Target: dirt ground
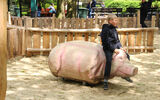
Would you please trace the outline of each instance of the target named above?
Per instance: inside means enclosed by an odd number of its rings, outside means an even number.
[[[152,53],[143,53],[139,54],[131,55],[131,63],[138,67],[139,71],[137,75],[133,77],[132,78],[134,82],[133,83],[129,83],[119,77],[109,80],[109,90],[104,91],[102,87],[103,87],[103,83],[101,83],[92,87],[88,86],[84,86],[79,82],[69,81],[65,81],[60,78],[54,77],[51,73],[49,69],[48,62],[48,57],[44,56],[39,56],[28,58],[27,57],[23,58],[18,57],[9,61],[8,62],[8,67],[7,71],[8,81],[7,93],[6,100],[160,100],[160,35],[156,33],[155,37],[156,37],[154,44],[154,45],[157,49]]]

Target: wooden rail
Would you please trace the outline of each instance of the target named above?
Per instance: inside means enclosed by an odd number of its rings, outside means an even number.
[[[99,34],[100,36],[101,29],[49,29],[43,28],[45,29],[28,27],[24,28],[25,27],[8,26],[8,42],[9,44],[8,49],[11,56],[9,57],[14,57],[14,55],[28,55],[26,56],[38,55],[42,54],[43,55],[48,55],[50,50],[56,46],[57,44],[62,43],[69,41],[78,40],[94,42],[101,44],[101,40]],[[149,52],[153,52],[154,48],[153,44],[154,34],[155,31],[159,29],[157,28],[121,28],[123,29],[118,29],[118,32],[121,43],[123,47],[127,49],[127,52],[132,53]]]
[[[11,16],[11,25],[21,26],[25,26],[27,22],[25,21],[30,21],[30,23],[32,27],[45,28],[54,29],[52,28],[65,29],[86,29],[99,28],[101,29],[103,24],[107,23],[107,17],[103,16],[102,17],[98,17],[98,15],[96,15],[95,18],[89,18],[85,19],[81,18],[82,19],[76,18],[64,18],[60,19],[53,17],[46,17],[32,18],[26,17],[20,18]],[[136,16],[132,17],[118,17],[119,21],[118,26],[120,28],[135,28],[140,27],[140,13],[139,11],[136,18]],[[155,24],[158,25],[155,21],[158,20],[154,17],[156,16],[152,16],[152,21],[147,22],[148,27],[152,27],[152,25],[156,26],[155,25]],[[152,24],[153,22],[154,24]]]

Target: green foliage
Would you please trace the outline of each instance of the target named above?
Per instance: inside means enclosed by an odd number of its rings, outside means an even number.
[[[140,6],[140,0],[107,0],[105,3],[106,7],[111,8],[123,8],[123,12],[125,12],[127,8],[131,8],[129,7],[134,8],[139,8]],[[110,1],[110,2],[109,3],[109,1]]]
[[[160,7],[160,2],[153,2],[152,5],[152,7]]]

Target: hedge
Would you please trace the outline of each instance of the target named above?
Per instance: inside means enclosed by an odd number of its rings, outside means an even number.
[[[108,3],[108,0],[107,0],[107,2],[105,2],[105,4],[107,8],[123,8],[123,12],[125,12],[127,8],[139,8],[140,7],[140,1],[137,1],[137,0],[114,0],[114,1],[113,0],[110,3]],[[107,3],[108,3],[108,4]]]

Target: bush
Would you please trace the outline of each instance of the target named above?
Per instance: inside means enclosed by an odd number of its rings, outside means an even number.
[[[156,3],[158,2],[153,2],[152,5],[152,7],[160,7],[160,2]]]
[[[140,1],[134,0],[130,1],[132,0],[113,0],[115,1],[111,0],[113,1],[109,0],[111,1],[109,3],[108,0],[106,1],[108,2],[105,2],[106,7],[111,8],[123,8],[123,12],[126,12],[126,9],[129,8],[139,8],[140,6]]]

